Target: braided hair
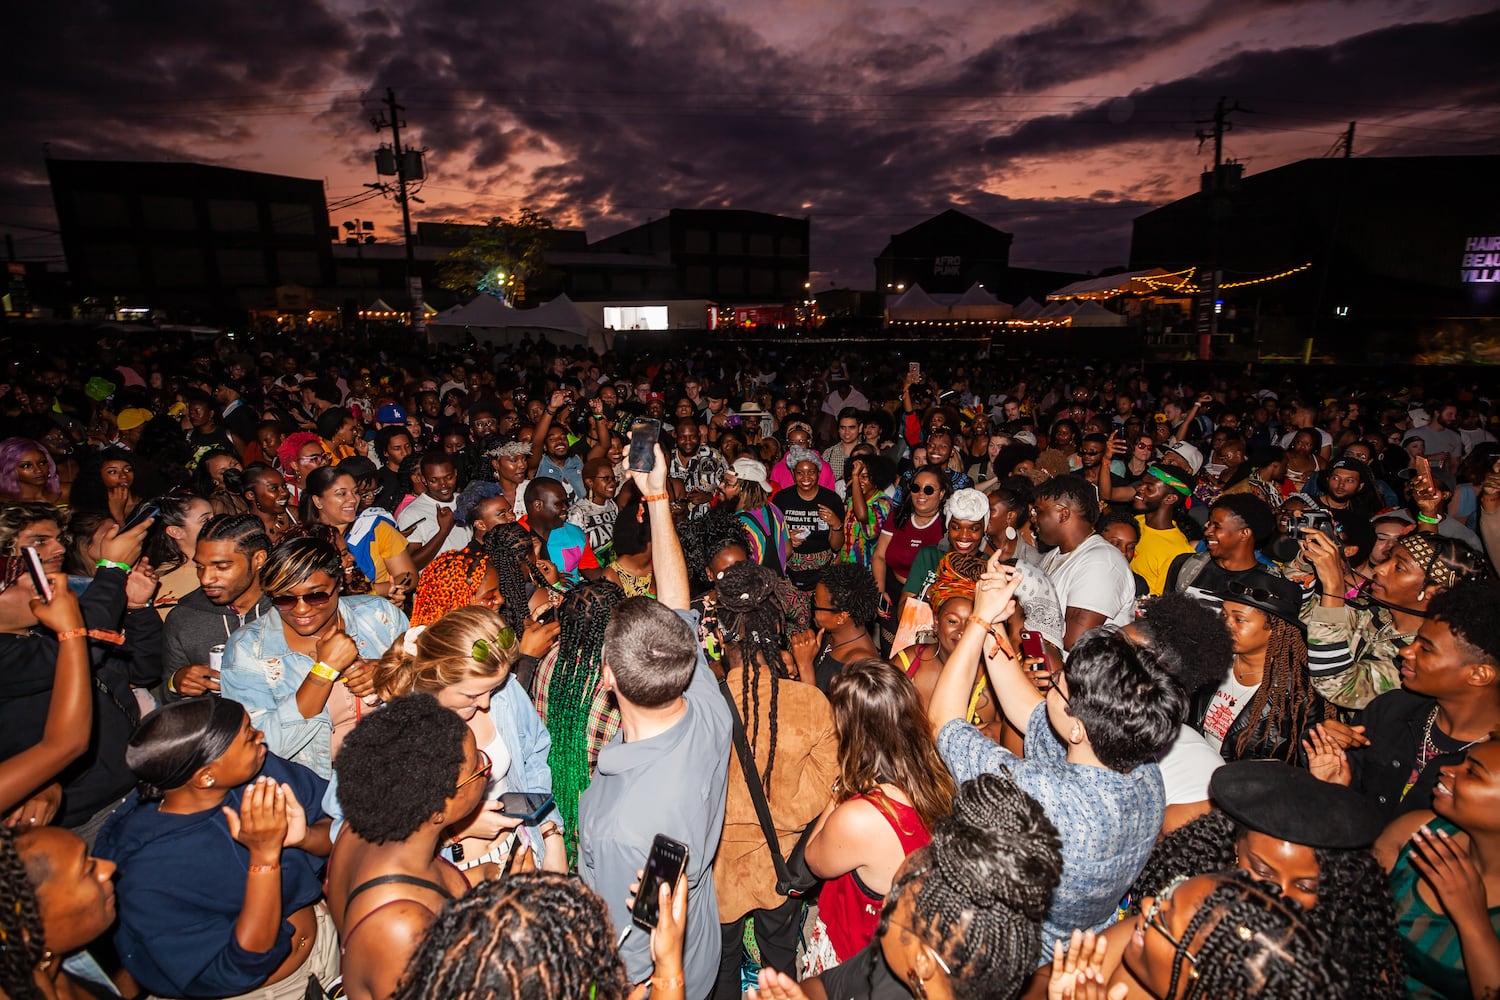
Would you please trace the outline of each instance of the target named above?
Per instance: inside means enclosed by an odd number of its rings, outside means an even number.
[[[1319,869],[1318,905],[1305,913],[1304,920],[1327,936],[1330,948],[1345,959],[1350,996],[1394,999],[1403,995],[1401,947],[1392,900],[1383,871],[1366,849],[1313,849]],[[1131,912],[1139,912],[1141,899],[1155,896],[1176,877],[1233,869],[1238,865],[1237,844],[1247,831],[1224,812],[1216,808],[1160,839],[1130,889]]]
[[[1277,1000],[1312,1000],[1330,995],[1334,984],[1345,978],[1322,932],[1305,921],[1303,907],[1254,881],[1246,872],[1212,875],[1217,883],[1188,922],[1177,941],[1167,996],[1177,996],[1185,972],[1190,978],[1183,999],[1226,997],[1273,997]]]
[[[750,547],[743,522],[732,509],[720,505],[703,516],[689,520],[680,527],[680,539],[690,581],[695,593],[700,595],[716,586],[709,578],[709,568],[715,558],[726,548],[736,546],[749,553]]]
[[[483,883],[443,908],[410,961],[392,1000],[521,1000],[534,997],[589,998],[593,1000],[624,1000],[631,988],[618,955],[607,907],[598,895],[578,880],[556,873],[534,872]]]
[[[1284,741],[1285,762],[1295,765],[1300,746],[1300,737],[1312,722],[1334,717],[1335,710],[1312,690],[1308,670],[1307,647],[1301,631],[1285,619],[1266,613],[1271,633],[1265,655],[1262,681],[1246,707],[1251,723],[1239,735],[1235,747],[1237,758],[1246,756],[1257,741],[1267,737],[1267,727],[1289,718],[1289,731],[1277,735]]]
[[[753,755],[757,747],[761,721],[759,692],[762,670],[769,674],[770,692],[767,718],[768,726],[767,762],[761,781],[769,796],[777,739],[777,711],[780,679],[784,670],[783,655],[787,647],[784,631],[786,610],[776,585],[777,577],[769,570],[755,562],[747,560],[732,565],[723,572],[717,587],[719,614],[724,642],[726,667],[731,650],[738,653],[741,670],[740,704],[745,716],[748,740]]]
[[[532,535],[526,528],[516,523],[499,524],[486,533],[483,543],[484,551],[496,573],[503,602],[499,610],[501,615],[519,637],[524,633],[524,625],[529,613],[530,598],[527,583],[540,584],[532,560]]]
[[[545,692],[545,723],[552,738],[547,760],[552,774],[552,792],[564,821],[565,839],[570,865],[577,858],[578,800],[589,786],[600,746],[590,720],[598,708],[611,718],[609,728],[618,727],[619,710],[601,687],[604,636],[614,607],[625,598],[624,590],[606,579],[580,583],[567,593],[558,609],[559,643]]]
[[[473,604],[491,564],[482,551],[470,545],[440,554],[421,572],[410,618],[411,625],[430,625],[451,610]]]
[[[34,886],[16,844],[17,834],[13,828],[0,825],[0,898],[6,902],[0,909],[0,990],[11,1000],[42,1000],[43,994],[36,985],[34,977],[37,966],[48,956],[48,950]]]
[[[898,873],[882,909],[877,938],[885,937],[900,900],[910,893],[914,931],[945,959],[954,995],[980,1000],[998,1000],[1015,996],[1033,972],[1041,955],[1041,926],[1063,871],[1060,836],[1038,803],[1018,787],[1009,772],[984,773],[959,788],[951,813],[934,824],[931,844],[913,853]]]

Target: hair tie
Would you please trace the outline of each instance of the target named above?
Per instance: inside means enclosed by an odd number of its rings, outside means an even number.
[[[418,653],[416,642],[428,626],[422,625],[417,625],[409,628],[405,633],[402,640],[402,650],[404,654],[415,657]]]

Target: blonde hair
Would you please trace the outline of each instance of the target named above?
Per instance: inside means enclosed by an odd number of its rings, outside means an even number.
[[[379,697],[385,702],[416,691],[430,694],[472,678],[495,678],[509,672],[514,662],[514,649],[502,649],[498,640],[505,623],[496,612],[479,605],[454,609],[423,630],[409,645],[406,639],[398,640],[384,655],[376,666],[374,680]],[[483,658],[475,658],[475,647],[481,641],[488,647]]]

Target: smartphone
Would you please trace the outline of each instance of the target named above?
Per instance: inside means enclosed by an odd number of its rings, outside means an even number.
[[[1041,660],[1039,665],[1033,664],[1031,669],[1047,669],[1046,660],[1046,653],[1042,634],[1036,631],[1024,630],[1020,633],[1020,651],[1024,660]]]
[[[546,608],[537,614],[533,619],[537,624],[542,625],[547,624],[555,620],[557,616],[557,606],[553,605]]]
[[[554,806],[554,796],[548,792],[508,792],[500,794],[500,815],[529,822],[534,822],[546,814]]]
[[[631,471],[649,472],[655,463],[654,451],[659,439],[661,428],[661,421],[650,418],[638,418],[631,425],[627,466]]]
[[[909,373],[913,381],[920,381],[921,377],[921,367],[919,362],[908,362]]]
[[[30,576],[35,592],[44,603],[50,603],[53,597],[53,592],[49,581],[46,576],[42,562],[35,548],[30,546],[22,546],[20,549],[26,570]]]
[[[155,502],[147,501],[140,504],[134,513],[130,515],[120,529],[121,534],[126,533],[144,521],[158,516],[161,508]]]
[[[659,916],[659,888],[664,883],[675,886],[685,868],[688,857],[688,846],[659,833],[654,840],[631,912],[631,917],[634,924],[648,931],[656,927]]]

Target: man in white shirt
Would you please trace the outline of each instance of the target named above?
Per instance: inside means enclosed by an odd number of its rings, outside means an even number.
[[[1081,477],[1072,474],[1056,477],[1036,488],[1031,517],[1040,542],[1056,547],[1043,557],[1042,568],[1052,580],[1064,610],[1064,652],[1069,650],[1085,633],[1106,623],[1120,628],[1134,620],[1135,581],[1128,562],[1120,552],[1092,530],[1099,511],[1094,487]]]
[[[397,519],[398,526],[408,538],[408,551],[417,569],[422,571],[438,554],[465,547],[471,539],[471,529],[455,522],[456,472],[450,455],[441,451],[431,451],[422,456],[421,471],[426,492],[409,502]]]

